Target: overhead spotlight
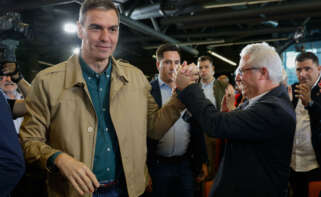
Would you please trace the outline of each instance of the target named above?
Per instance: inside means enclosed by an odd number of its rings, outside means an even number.
[[[73,49],[73,54],[79,54],[80,50],[80,49],[81,48],[77,47]]]
[[[222,60],[223,61],[224,61],[232,65],[232,66],[236,66],[238,65],[234,62],[216,53],[210,50],[209,49],[208,53]]]
[[[77,32],[77,28],[76,24],[72,23],[66,23],[64,26],[64,31],[68,33],[72,33],[70,34],[75,33]]]

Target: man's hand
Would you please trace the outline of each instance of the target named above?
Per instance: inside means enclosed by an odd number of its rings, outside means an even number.
[[[176,87],[181,91],[187,87],[187,86],[196,82],[198,82],[197,81],[199,77],[199,70],[195,64],[193,63],[188,65],[187,66],[185,62],[179,70],[176,79]]]
[[[208,168],[206,164],[202,164],[202,168],[200,173],[198,177],[196,178],[196,182],[198,183],[202,182],[207,178],[208,174]]]
[[[62,153],[58,155],[58,156],[55,160],[55,164],[63,175],[67,177],[67,178],[72,184],[74,188],[78,191],[80,195],[84,195],[86,193],[93,193],[95,189],[99,187],[99,183],[95,176],[89,168],[84,164],[83,163],[76,160],[68,155],[64,153]]]
[[[295,97],[299,98],[300,99],[301,99],[303,105],[305,106],[309,105],[308,104],[311,100],[311,88],[306,84],[298,84],[297,86],[296,84],[295,91]]]
[[[235,102],[235,91],[232,85],[229,84],[225,90],[225,94],[222,100],[221,109],[222,112],[228,112],[233,110],[237,107],[234,106]]]
[[[4,75],[12,76],[11,77],[12,80],[13,78],[13,81],[19,78],[19,71],[17,71],[17,64],[14,62],[6,62],[8,63],[4,63],[2,66],[2,71]]]

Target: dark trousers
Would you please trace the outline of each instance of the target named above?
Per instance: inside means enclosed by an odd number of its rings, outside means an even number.
[[[188,159],[186,159],[179,161],[165,161],[159,160],[153,161],[150,167],[150,172],[152,180],[153,192],[153,197],[193,197],[194,189],[194,178],[191,163]]]
[[[293,191],[293,197],[308,197],[308,185],[310,181],[321,181],[321,168],[317,168],[310,171],[304,172],[296,172],[291,169],[289,182]]]

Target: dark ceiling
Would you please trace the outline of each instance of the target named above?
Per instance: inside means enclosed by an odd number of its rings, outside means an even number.
[[[275,47],[280,53],[292,44],[308,41],[321,40],[321,0],[192,0],[114,0],[113,2],[118,6],[121,14],[121,22],[119,44],[114,56],[127,60],[140,68],[148,75],[155,73],[155,61],[152,56],[159,45],[166,42],[176,43],[183,48],[183,59],[196,62],[197,56],[207,54],[211,50],[232,60],[237,63],[239,58],[239,53],[243,46],[249,43],[266,41]],[[0,0],[0,41],[9,39],[19,41],[16,53],[17,58],[26,73],[31,76],[47,66],[46,63],[55,64],[68,58],[72,53],[72,48],[81,44],[75,34],[68,34],[63,31],[63,23],[68,22],[76,22],[78,18],[78,11],[82,0]],[[236,68],[214,57],[217,73],[233,72]]]

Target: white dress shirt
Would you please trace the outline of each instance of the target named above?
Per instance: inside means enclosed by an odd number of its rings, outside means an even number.
[[[184,155],[186,153],[190,140],[190,133],[189,131],[190,127],[189,123],[185,122],[182,118],[183,113],[184,115],[185,109],[182,113],[181,111],[181,116],[169,130],[159,141],[157,148],[157,154],[158,154],[165,157],[180,156]],[[162,105],[166,104],[166,103],[170,98],[172,94],[172,89],[165,83],[159,78],[158,79],[159,84],[162,100]]]

